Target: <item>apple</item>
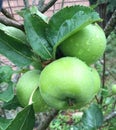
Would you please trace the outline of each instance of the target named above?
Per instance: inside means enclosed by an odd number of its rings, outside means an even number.
[[[99,92],[101,85],[101,81],[100,76],[96,69],[95,68],[91,68],[91,71],[93,75],[94,85],[94,92],[92,93],[97,94]]]
[[[40,92],[43,98],[46,102],[48,104],[52,107],[59,110],[67,109],[69,108],[74,109],[78,109],[84,106],[91,101],[91,100],[95,95],[99,88],[99,85],[97,85],[97,79],[95,84],[95,81],[94,74],[90,68],[84,62],[79,59],[75,57],[63,57],[51,63],[44,68],[40,75],[39,82]]]
[[[113,84],[112,87],[112,93],[115,94],[116,94],[116,84]]]
[[[16,94],[19,101],[22,106],[24,107],[31,103],[32,101],[33,103],[33,107],[35,112],[39,112],[46,111],[48,110],[48,106],[43,99],[40,93],[39,87],[39,83],[40,71],[36,70],[31,70],[27,72],[22,75],[18,81],[18,83],[16,85]]]
[[[81,30],[79,31],[75,34],[71,36],[62,42],[59,47],[61,51],[64,56],[69,56],[76,57],[87,63],[88,65],[92,64],[98,60],[103,54],[105,50],[106,46],[106,38],[104,32],[100,26],[95,23],[96,24],[92,24],[88,25]]]

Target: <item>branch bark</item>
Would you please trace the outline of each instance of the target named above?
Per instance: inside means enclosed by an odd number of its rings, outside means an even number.
[[[57,0],[51,0],[48,4],[41,9],[40,12],[44,13],[45,12],[53,5],[54,5]]]
[[[24,28],[23,24],[18,23],[14,18],[13,20],[13,17],[4,9],[2,9],[2,13],[6,16],[0,16],[0,23],[2,23],[8,26],[12,26],[22,30],[24,31]],[[44,13],[46,11],[53,5],[54,5],[54,3],[58,0],[51,0],[48,4],[41,9],[40,12]],[[28,1],[29,0],[23,0],[26,7],[30,6],[27,4],[29,4]]]
[[[116,111],[114,111],[112,112],[104,118],[104,122],[106,122],[110,120],[111,119],[116,117]]]
[[[7,18],[14,19],[15,20],[13,16],[4,8],[2,8],[1,11]]]
[[[115,10],[107,24],[104,30],[107,37],[110,33],[111,33],[111,30],[112,32],[115,27],[116,29],[116,10]]]
[[[109,34],[113,31],[116,26],[116,10],[115,10],[110,19],[106,25],[104,29],[104,31],[107,38]],[[103,59],[103,70],[102,83],[103,89],[105,85],[105,76],[106,66],[106,62],[105,57],[106,57],[104,52]],[[101,96],[100,102],[102,105],[103,100],[103,96]],[[104,21],[103,26],[104,28],[105,23]],[[105,19],[107,17],[104,16],[103,18]]]
[[[39,0],[38,5],[38,10],[42,10],[44,5],[45,0]]]
[[[0,23],[2,23],[8,26],[12,26],[22,30],[24,30],[24,26],[16,21],[8,18],[5,16],[0,16]]]
[[[48,127],[51,121],[55,118],[58,113],[58,111],[56,110],[52,110],[51,112],[42,114],[39,114],[39,127],[38,125],[37,130],[46,130]],[[42,118],[45,117],[44,119]]]
[[[28,0],[23,0],[25,7],[28,8],[29,7],[29,3]]]

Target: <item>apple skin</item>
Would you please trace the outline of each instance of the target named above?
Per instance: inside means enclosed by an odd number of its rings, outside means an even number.
[[[44,100],[52,107],[59,110],[68,109],[78,109],[84,106],[88,103],[89,103],[91,99],[95,96],[95,89],[93,75],[94,75],[90,68],[83,62],[80,60],[74,57],[63,57],[51,63],[44,68],[40,75],[39,81],[40,91],[41,94]]]
[[[93,75],[94,85],[94,92],[92,92],[96,95],[99,91],[101,87],[101,81],[100,76],[96,69],[95,68],[91,68],[91,71]]]
[[[51,109],[43,99],[40,93],[39,88],[37,88],[37,89],[33,95],[32,102],[33,100],[33,107],[35,112],[46,112],[50,110]]]
[[[47,111],[49,107],[48,106],[43,99],[40,93],[39,89],[38,85],[39,87],[39,83],[40,71],[36,70],[31,70],[27,72],[22,75],[18,81],[18,83],[16,85],[16,94],[18,99],[20,103],[23,107],[27,106],[29,103],[29,101],[31,97],[32,96],[33,107],[35,112],[38,112]],[[32,92],[33,93],[33,97],[32,94]]]
[[[116,92],[116,84],[113,84],[112,87],[112,92],[115,96]]]
[[[71,36],[62,42],[59,47],[64,56],[69,56],[76,57],[87,63],[88,65],[92,64],[98,60],[103,54],[105,50],[106,46],[106,38],[104,33],[102,29],[99,25],[95,24],[89,24],[91,25],[87,25],[86,27],[79,31],[75,34]]]

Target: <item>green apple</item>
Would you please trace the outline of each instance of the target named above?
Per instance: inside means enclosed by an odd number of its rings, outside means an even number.
[[[116,94],[116,84],[113,84],[112,87],[112,93],[115,94]]]
[[[96,69],[95,68],[91,68],[91,71],[93,75],[94,85],[94,94],[97,94],[99,92],[101,85],[101,81],[100,76]]]
[[[106,38],[104,32],[100,26],[96,24],[91,24],[87,26],[86,27],[79,31],[75,34],[71,36],[61,43],[59,47],[64,56],[69,56],[76,57],[82,60],[88,64],[88,65],[92,64],[98,60],[103,54],[105,50],[106,46]]]
[[[44,68],[40,75],[39,81],[40,91],[41,94],[43,98],[50,106],[60,110],[61,109],[75,108],[77,109],[82,107],[89,103],[91,99],[95,96],[96,92],[99,88],[99,86],[93,84],[97,84],[94,81],[93,75],[94,75],[90,68],[84,62],[77,58],[73,57],[63,57],[51,63]]]
[[[35,112],[39,112],[48,110],[48,106],[43,99],[40,93],[39,87],[39,83],[40,71],[36,70],[31,70],[27,72],[22,75],[19,80],[16,86],[16,94],[18,99],[20,103],[23,107],[27,106],[29,103],[33,102],[33,107]]]

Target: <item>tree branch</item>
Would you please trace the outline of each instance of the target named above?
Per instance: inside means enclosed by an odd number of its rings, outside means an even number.
[[[44,5],[45,0],[39,0],[38,5],[38,10],[42,10]]]
[[[46,130],[46,127],[47,129],[51,121],[55,118],[58,113],[58,111],[56,110],[51,111],[50,113],[46,114],[42,115],[44,114],[40,115],[39,116],[40,120],[39,118],[39,126],[36,128],[39,130]],[[45,119],[42,118],[45,117]]]
[[[1,11],[7,18],[14,19],[14,17],[4,8],[2,8]]]
[[[111,119],[116,117],[116,111],[114,111],[112,112],[104,118],[104,122],[106,122],[110,120]]]
[[[25,7],[28,8],[29,7],[29,3],[28,0],[23,0]]]
[[[13,13],[11,5],[9,0],[7,0],[8,5],[11,12],[12,17],[13,15]]]
[[[6,25],[15,27],[24,31],[24,26],[16,21],[14,20],[16,19],[13,19],[12,15],[8,13],[8,11],[3,8],[2,11],[2,13],[6,16],[0,16],[0,23],[2,23]],[[54,3],[58,0],[51,0],[47,5],[43,7],[40,11],[43,13],[49,9],[53,4],[54,6]],[[25,7],[29,7],[29,5],[28,0],[23,0],[25,5]]]
[[[10,19],[5,16],[0,16],[0,23],[2,23],[8,26],[12,26],[22,30],[24,30],[24,29],[23,25],[14,20]]]
[[[64,6],[64,0],[62,0],[61,6],[61,10]]]
[[[54,5],[57,0],[51,0],[48,4],[41,9],[40,12],[44,13],[45,12],[53,5]]]
[[[114,27],[115,29],[116,23],[116,10],[115,10],[107,24],[104,30],[105,31],[106,37],[111,33],[112,30],[113,32]]]

